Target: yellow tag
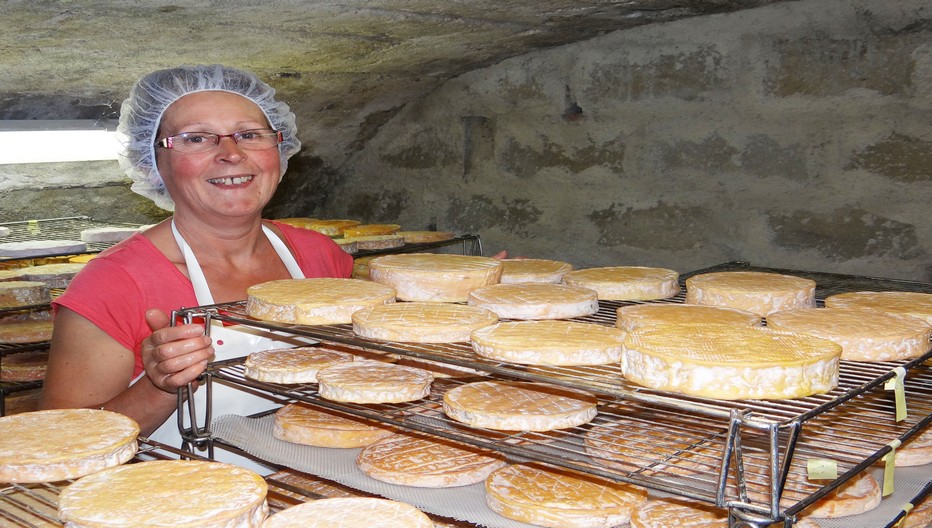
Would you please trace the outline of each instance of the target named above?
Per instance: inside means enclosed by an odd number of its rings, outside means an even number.
[[[895,394],[895,402],[896,406],[895,419],[898,422],[904,420],[907,416],[907,407],[906,403],[904,381],[906,372],[903,367],[898,367],[894,369],[895,377],[886,381],[884,387],[887,390],[894,390]]]
[[[835,461],[826,459],[807,459],[807,476],[809,480],[817,480],[821,479],[828,480],[832,480],[836,479],[838,475],[837,470],[837,464]]]
[[[892,494],[894,490],[894,476],[895,462],[896,448],[900,446],[900,440],[895,440],[890,443],[891,449],[883,458],[885,462],[884,471],[882,496],[886,497]]]
[[[903,506],[902,510],[904,513],[903,517],[902,517],[895,523],[894,527],[898,527],[905,526],[909,514],[913,508],[913,503],[908,503]]]
[[[29,220],[27,223],[27,231],[32,234],[37,234],[41,232],[38,221],[36,220]]]

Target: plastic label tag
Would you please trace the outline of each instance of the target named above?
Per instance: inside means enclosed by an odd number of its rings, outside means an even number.
[[[886,497],[892,494],[894,490],[894,478],[895,462],[896,448],[900,446],[900,440],[895,440],[890,443],[891,449],[883,458],[885,462],[883,480],[883,485],[882,496]]]
[[[903,506],[902,510],[904,513],[903,517],[902,517],[894,524],[894,528],[899,528],[905,526],[908,518],[909,514],[913,508],[913,503],[908,503]]]
[[[837,464],[835,461],[827,459],[807,459],[807,478],[810,480],[832,480],[836,479],[838,475],[837,470]]]
[[[903,420],[907,417],[907,406],[906,402],[904,382],[906,371],[903,367],[897,367],[893,370],[895,377],[886,381],[884,387],[887,390],[894,390],[895,402],[896,407],[895,416],[895,421],[899,422]]]
[[[41,231],[39,224],[37,220],[29,220],[27,223],[27,231],[31,234],[35,235],[40,233]]]

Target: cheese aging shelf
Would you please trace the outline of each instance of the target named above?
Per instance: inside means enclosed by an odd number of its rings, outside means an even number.
[[[922,364],[932,358],[932,352],[908,361],[874,363],[842,361],[839,383],[830,393],[789,400],[713,400],[648,389],[624,380],[619,365],[552,367],[521,365],[484,359],[474,354],[469,343],[423,344],[376,341],[354,335],[351,325],[308,326],[273,323],[252,319],[245,312],[245,301],[181,310],[176,314],[184,319],[205,318],[310,337],[327,346],[348,351],[362,350],[443,363],[476,373],[436,379],[428,398],[401,404],[361,405],[320,399],[316,384],[287,385],[259,382],[245,377],[242,357],[210,364],[204,380],[209,384],[218,381],[263,393],[279,403],[298,401],[500,452],[512,460],[541,462],[644,487],[657,492],[703,501],[728,509],[734,526],[768,526],[773,522],[794,523],[798,515],[856,475],[876,467],[897,442],[904,443],[932,425],[932,366]],[[446,417],[442,409],[443,393],[465,382],[491,379],[528,380],[590,391],[599,397],[598,414],[589,424],[545,433],[496,431],[467,427]],[[756,267],[743,263],[730,263],[682,275],[681,281],[694,274],[731,269],[778,272],[815,279],[819,305],[826,295],[856,289],[892,289],[932,292],[931,284],[875,279]],[[838,479],[817,484],[804,479],[808,459],[828,459],[837,462]],[[209,405],[206,416],[192,416],[195,429],[186,431],[187,441],[204,447],[224,440],[213,438]],[[616,309],[630,302],[601,301],[598,313],[574,320],[614,326]],[[897,422],[894,394],[885,388],[904,372],[903,381],[909,411],[905,420]],[[629,454],[622,460],[588,440],[595,433],[617,431],[615,446]],[[676,297],[654,302],[682,303],[683,293]],[[916,501],[930,493],[925,489],[917,492]]]

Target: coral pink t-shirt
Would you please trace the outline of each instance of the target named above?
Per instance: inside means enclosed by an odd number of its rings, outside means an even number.
[[[141,342],[152,333],[145,320],[145,310],[157,308],[170,315],[173,310],[198,306],[191,281],[145,237],[139,234],[134,235],[102,252],[85,266],[70,283],[64,294],[53,301],[53,308],[64,306],[89,320],[126,348],[135,352],[134,377],[142,372]],[[346,278],[352,274],[353,258],[326,236],[314,231],[275,222],[286,242],[295,253],[295,259],[307,278],[328,277]]]

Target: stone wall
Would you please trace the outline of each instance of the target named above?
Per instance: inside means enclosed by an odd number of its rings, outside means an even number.
[[[505,248],[513,255],[566,260],[579,267],[615,265],[664,266],[685,272],[737,259],[761,266],[932,281],[932,104],[932,13],[926,1],[804,0],[725,15],[706,17],[611,33],[587,42],[527,54],[460,77],[397,113],[339,172],[328,199],[301,214],[399,223],[410,229],[437,228],[481,235],[487,254]]]

